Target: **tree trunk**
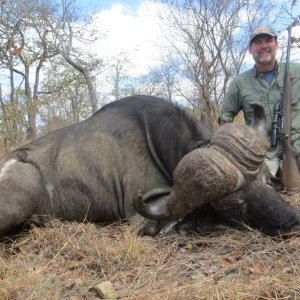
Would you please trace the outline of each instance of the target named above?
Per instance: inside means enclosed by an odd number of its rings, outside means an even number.
[[[1,130],[1,134],[3,138],[4,148],[5,154],[9,150],[7,138],[7,114],[5,105],[3,100],[2,93],[2,88],[0,83],[0,100],[2,112],[3,120],[3,126]]]
[[[25,64],[25,94],[27,110],[28,121],[27,134],[27,139],[29,140],[33,140],[36,136],[36,105],[34,99],[32,99],[32,95],[29,80],[29,66]]]
[[[88,87],[89,94],[90,98],[91,107],[92,109],[92,113],[95,113],[97,110],[97,97],[96,90],[94,86],[93,81],[87,70],[81,65],[70,58],[67,54],[63,52],[62,55],[65,60],[73,67],[79,71],[83,76]]]

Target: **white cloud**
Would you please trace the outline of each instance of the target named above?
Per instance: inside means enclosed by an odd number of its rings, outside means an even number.
[[[157,12],[161,4],[148,1],[142,1],[134,9],[126,4],[118,3],[112,3],[108,9],[104,9],[100,11],[93,16],[93,21],[90,28],[97,30],[100,38],[94,43],[84,45],[79,41],[75,41],[76,47],[81,47],[85,52],[93,53],[106,61],[111,61],[115,57],[120,57],[120,53],[127,53],[131,64],[126,75],[133,76],[144,75],[148,73],[150,69],[161,65],[161,58],[164,41],[162,29],[162,25],[159,20]],[[3,93],[9,90],[8,74],[6,70],[0,70],[0,77],[2,85],[2,89]],[[45,75],[42,72],[41,79],[42,81]],[[33,73],[30,80],[34,80],[34,75]],[[106,85],[106,87],[109,91],[112,88]],[[105,78],[97,78],[100,80],[105,81]],[[107,38],[102,38],[103,32]],[[78,23],[77,26],[82,26],[82,23]],[[102,73],[103,77],[107,75]]]
[[[160,23],[157,14],[157,4],[146,1],[140,4],[134,12],[131,8],[121,3],[115,3],[108,9],[102,10],[94,16],[92,27],[106,34],[106,39],[100,38],[95,44],[91,46],[90,50],[106,60],[108,60],[122,52],[129,53],[128,59],[134,64],[129,75],[139,75],[147,73],[150,68],[161,65],[160,59],[163,41],[164,41]]]

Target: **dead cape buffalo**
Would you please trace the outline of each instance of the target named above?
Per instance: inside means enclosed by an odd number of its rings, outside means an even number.
[[[264,135],[265,117],[262,107],[254,105],[254,119],[252,128],[236,124],[230,124],[222,127],[213,135],[211,130],[180,108],[159,98],[147,96],[132,96],[110,103],[102,108],[90,118],[82,122],[50,133],[9,153],[2,158],[0,166],[0,236],[18,224],[33,217],[46,215],[65,220],[86,220],[94,222],[111,221],[122,219],[142,221],[141,215],[157,221],[147,221],[142,229],[145,234],[155,234],[164,226],[174,220],[181,220],[182,228],[187,228],[189,224],[196,224],[195,229],[201,227],[202,220],[216,218],[231,222],[244,222],[269,234],[275,234],[279,231],[288,232],[299,229],[299,219],[298,210],[288,205],[266,181],[267,173],[262,167],[268,144]]]

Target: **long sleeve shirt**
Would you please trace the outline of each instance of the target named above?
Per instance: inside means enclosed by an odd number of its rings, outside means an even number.
[[[258,72],[255,67],[239,75],[232,81],[224,98],[221,113],[219,117],[220,121],[230,122],[234,121],[235,116],[242,110],[244,115],[246,125],[250,125],[253,118],[253,110],[250,104],[254,102],[260,103],[264,106],[267,119],[267,126],[268,136],[271,137],[272,129],[272,123],[274,108],[274,104],[281,104],[283,93],[285,68],[285,64],[279,62],[276,67],[273,79],[269,84],[263,73]],[[300,148],[300,64],[294,64],[290,63],[289,70],[291,73],[292,83],[291,127],[291,136],[292,144],[299,152]],[[280,157],[282,154],[282,143],[280,143],[275,147],[270,148],[267,157],[271,158],[276,155]]]

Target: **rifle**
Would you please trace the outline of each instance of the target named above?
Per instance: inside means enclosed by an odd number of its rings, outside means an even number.
[[[284,186],[287,191],[300,191],[300,173],[296,157],[298,153],[291,143],[291,106],[292,102],[291,87],[291,74],[289,70],[290,53],[291,41],[291,31],[293,24],[288,27],[288,41],[286,61],[284,81],[284,86],[282,102],[282,113],[283,117],[282,126],[282,138],[283,148],[282,171],[282,182]]]
[[[277,146],[277,143],[281,138],[282,131],[281,133],[282,127],[282,108],[281,104],[274,104],[273,113],[272,127],[271,144],[272,147]]]

